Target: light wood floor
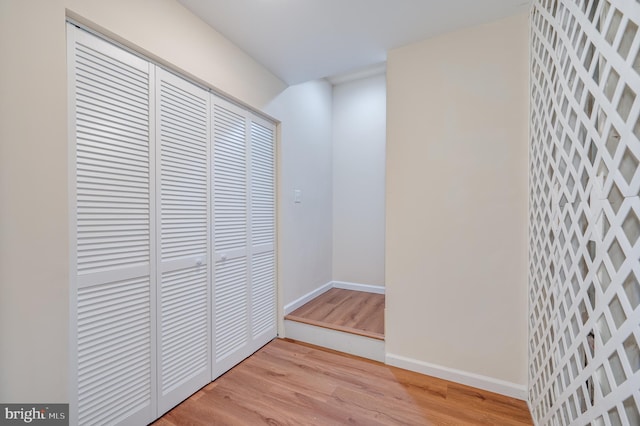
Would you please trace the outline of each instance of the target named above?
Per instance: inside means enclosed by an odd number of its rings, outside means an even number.
[[[255,426],[262,425],[367,425],[457,425],[532,425],[526,402],[396,368],[379,363],[288,340],[276,339],[249,358],[195,394],[156,422],[154,426],[241,425]]]
[[[384,341],[384,317],[385,295],[333,288],[304,305],[285,317],[285,319],[373,338]]]

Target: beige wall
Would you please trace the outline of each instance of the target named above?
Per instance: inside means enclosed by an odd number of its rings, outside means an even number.
[[[283,83],[173,0],[0,0],[0,132],[0,402],[68,402],[68,340],[69,290],[67,152],[67,107],[65,13],[168,65],[257,108],[262,108],[285,87]]]
[[[370,285],[384,286],[385,171],[386,115],[386,81],[384,73],[374,76],[338,84],[333,89],[333,280]]]
[[[485,25],[448,34],[390,51],[387,66],[387,95],[386,284],[387,288],[386,347],[388,355],[403,357],[416,363],[431,364],[521,385],[526,385],[527,343],[527,199],[528,33],[527,16],[521,15]]]
[[[66,74],[65,16],[63,2],[59,0],[32,1],[16,0],[0,0],[0,53],[2,60],[0,71],[0,402],[67,402],[68,260]]]

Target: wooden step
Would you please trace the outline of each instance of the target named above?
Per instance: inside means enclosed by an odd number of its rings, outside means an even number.
[[[384,340],[384,318],[385,296],[380,294],[334,288],[332,288],[286,316],[285,320],[299,322],[315,326],[362,336],[380,340]]]

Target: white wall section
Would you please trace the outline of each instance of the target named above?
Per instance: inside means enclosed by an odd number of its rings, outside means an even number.
[[[375,76],[339,84],[333,87],[333,280],[381,286],[384,282],[385,192],[386,99],[386,79],[384,73]]]
[[[313,81],[288,88],[266,107],[266,112],[281,121],[277,163],[278,167],[278,268],[281,308],[291,303],[331,281],[332,243],[332,180],[331,107],[332,92],[331,85],[325,81]],[[294,203],[294,190],[301,191],[301,202]]]
[[[459,31],[390,51],[387,68],[386,284],[386,348],[388,354],[520,385],[526,384],[527,316],[527,138],[528,36],[526,15],[520,15],[477,27]]]

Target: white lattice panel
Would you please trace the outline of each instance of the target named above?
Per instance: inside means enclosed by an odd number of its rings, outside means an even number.
[[[530,313],[529,396],[535,421],[541,425],[640,425],[640,191],[640,30],[640,0],[579,0],[571,1],[535,0],[531,16],[531,137],[530,156]]]

